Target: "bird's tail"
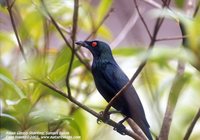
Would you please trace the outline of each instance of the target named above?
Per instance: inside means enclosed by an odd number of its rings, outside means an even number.
[[[128,119],[127,121],[130,126],[135,133],[136,131],[136,133],[144,139],[147,139],[145,138],[147,137],[149,140],[153,140],[153,139],[150,132],[149,127],[150,126],[147,126],[143,123],[141,122],[139,125],[138,123],[136,124],[132,119]],[[146,137],[143,137],[142,137],[145,133],[146,136]],[[141,129],[138,128],[139,126],[140,128]],[[141,134],[142,132],[143,134]]]
[[[150,129],[149,128],[145,126],[144,128],[141,128],[149,140],[153,140],[152,135],[151,137]]]

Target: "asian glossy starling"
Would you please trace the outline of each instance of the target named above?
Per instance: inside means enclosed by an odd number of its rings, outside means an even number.
[[[129,80],[125,73],[124,73],[114,59],[109,45],[104,42],[96,40],[92,41],[80,41],[75,44],[80,45],[88,49],[92,53],[93,57],[93,61],[91,70],[95,83],[96,87],[100,93],[105,99],[108,103],[117,93]],[[144,110],[140,100],[133,86],[130,86],[120,98],[116,100],[116,101],[112,106],[117,110],[127,117],[129,117],[134,120],[137,124],[143,131],[148,138],[150,140],[152,140],[152,137],[150,133],[149,126],[149,125],[146,119]]]

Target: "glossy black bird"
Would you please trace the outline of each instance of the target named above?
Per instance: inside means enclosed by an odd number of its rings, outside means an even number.
[[[91,68],[96,87],[100,93],[105,99],[108,103],[117,93],[129,80],[128,78],[118,65],[114,59],[109,45],[104,42],[96,40],[92,41],[80,41],[75,44],[80,45],[88,49],[89,49],[93,56],[93,59],[92,68]],[[145,133],[149,140],[153,140],[152,139],[149,129],[149,125],[146,119],[143,107],[139,98],[133,86],[130,86],[125,92],[113,105],[113,107],[124,115],[134,120],[137,124],[143,131]]]

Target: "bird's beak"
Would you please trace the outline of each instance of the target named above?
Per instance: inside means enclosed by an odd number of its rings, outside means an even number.
[[[79,41],[75,43],[75,44],[85,47],[88,45],[85,41]]]

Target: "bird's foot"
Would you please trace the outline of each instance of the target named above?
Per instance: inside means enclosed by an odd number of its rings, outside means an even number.
[[[125,121],[130,117],[125,117],[125,118],[118,122],[116,127],[114,127],[114,131],[115,130],[120,133],[120,134],[125,135],[124,129],[125,130],[126,129],[124,125],[123,126],[124,121]]]
[[[103,122],[107,122],[110,118],[110,113],[107,114],[107,112],[105,115],[104,111],[102,111],[98,114],[102,117],[100,118],[104,118],[102,119],[98,118],[97,121],[98,125],[99,124],[103,121]]]
[[[121,123],[121,121],[118,123],[117,124],[113,129],[114,130],[121,134],[121,135],[125,135],[125,131],[126,127]]]
[[[125,118],[118,122],[122,124],[130,117],[125,116],[127,117],[123,117]]]

